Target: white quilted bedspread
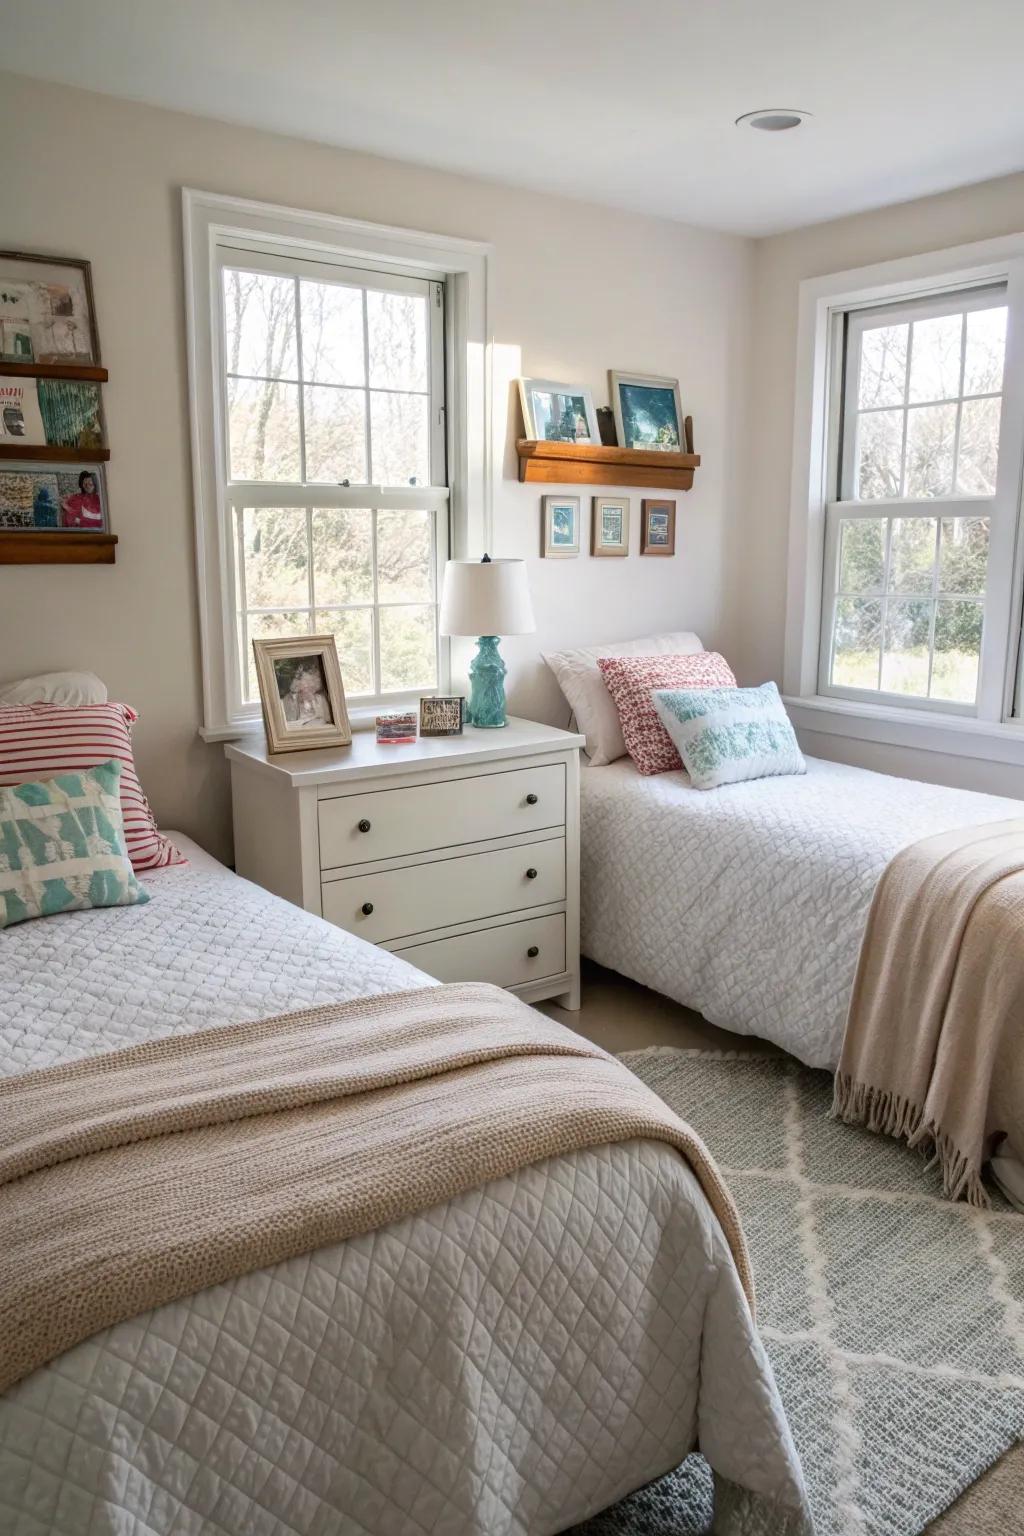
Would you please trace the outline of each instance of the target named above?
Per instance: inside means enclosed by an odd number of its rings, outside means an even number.
[[[703,791],[694,789],[682,771],[643,778],[627,758],[606,767],[588,768],[582,776],[582,946],[590,958],[697,1010],[717,1026],[773,1041],[811,1066],[833,1069],[838,1064],[849,997],[870,901],[882,871],[898,850],[937,831],[1023,815],[1023,802],[876,774],[849,766],[809,758],[807,776],[775,777]]]
[[[723,1237],[687,1165],[666,1147],[637,1142],[545,1162],[382,1230],[243,1277],[106,1330],[30,1376],[0,1400],[0,1530],[4,1536],[391,1536],[550,1536],[680,1462],[697,1437],[718,1474],[772,1502],[800,1503],[802,1483],[788,1428]],[[8,1074],[166,1034],[424,983],[428,979],[403,962],[282,902],[199,856],[192,867],[146,875],[150,904],[32,921],[0,934],[0,1072]]]

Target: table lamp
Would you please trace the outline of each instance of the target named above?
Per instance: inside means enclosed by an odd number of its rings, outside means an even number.
[[[507,724],[504,684],[506,667],[499,650],[499,637],[534,632],[535,626],[524,560],[492,560],[486,553],[481,561],[449,561],[446,566],[440,611],[439,629],[442,636],[478,636],[478,648],[469,668],[471,687],[467,708],[467,722],[477,727],[500,728]]]

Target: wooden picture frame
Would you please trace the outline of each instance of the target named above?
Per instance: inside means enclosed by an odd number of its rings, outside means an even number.
[[[464,727],[465,700],[463,696],[422,696],[419,702],[419,737],[446,737],[462,735]]]
[[[579,556],[581,547],[580,532],[580,498],[576,496],[545,495],[542,499],[542,558],[574,558]]]
[[[594,496],[592,500],[591,545],[591,555],[595,557],[627,557],[629,552],[630,504],[628,497]]]
[[[672,500],[644,498],[641,505],[640,555],[673,556],[675,552],[676,502]]]
[[[618,444],[621,448],[654,451],[682,452],[686,449],[685,427],[678,378],[610,371],[609,380]],[[650,431],[641,433],[637,429],[636,413],[646,403],[652,416]]]
[[[79,258],[61,257],[10,250],[0,252],[0,367],[31,371],[53,368],[71,371],[79,369],[96,370],[100,364],[100,349],[90,262]]]
[[[334,635],[296,635],[269,639],[254,639],[252,643],[268,747],[271,754],[350,745],[352,738]]]
[[[583,386],[540,379],[522,377],[517,380],[526,439],[531,440],[576,442],[599,447],[601,442],[600,427],[591,391]],[[577,423],[582,419],[586,422],[587,436],[580,435],[578,429],[573,433],[550,432],[540,414],[540,402],[536,397],[551,397],[558,396],[563,398]]]

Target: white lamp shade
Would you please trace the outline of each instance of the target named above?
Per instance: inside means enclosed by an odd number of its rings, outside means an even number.
[[[491,560],[487,561],[450,561],[446,564],[440,610],[439,630],[443,636],[515,635],[533,632],[536,628],[529,592],[525,562],[521,560]]]

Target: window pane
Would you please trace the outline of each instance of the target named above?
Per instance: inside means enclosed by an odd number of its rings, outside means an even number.
[[[304,393],[305,437],[306,445],[306,477],[308,481],[341,483],[346,480],[356,484],[367,484],[365,436],[365,394],[361,391],[324,386],[305,386]]]
[[[369,349],[369,384],[374,388],[427,392],[429,385],[427,346],[427,302],[425,297],[367,290],[367,325]]]
[[[432,566],[432,534],[433,514],[426,510],[409,511],[380,511],[377,517],[378,599],[382,602],[414,602],[431,601],[433,597]]]
[[[1001,397],[967,400],[962,407],[957,476],[957,488],[968,494],[991,495],[995,493],[998,455],[1001,403]]]
[[[949,494],[952,490],[953,462],[957,407],[953,404],[920,407],[908,411],[905,495],[910,498],[922,498]]]
[[[311,633],[309,610],[305,612],[267,613],[250,613],[246,615],[248,635],[248,641],[244,682],[247,688],[246,701],[258,701],[260,696],[253,659],[251,641],[255,638],[274,638]]]
[[[967,316],[967,335],[964,378],[964,395],[1000,392],[1003,386],[1005,344],[1007,321],[1007,307],[999,307],[969,312]]]
[[[953,594],[981,594],[985,591],[989,545],[989,520],[985,518],[951,518],[942,520],[941,530],[939,584],[941,592]]]
[[[878,600],[855,598],[840,598],[836,605],[835,628],[831,683],[836,686],[876,690],[878,686],[881,622],[881,604]]]
[[[293,279],[226,268],[223,274],[226,347],[225,368],[227,373],[257,375],[262,377],[298,379],[295,314],[295,285]]]
[[[939,601],[936,615],[935,642],[931,697],[972,705],[976,699],[982,635],[983,609],[981,602]]]
[[[903,404],[905,398],[907,349],[909,328],[907,324],[892,326],[880,326],[863,332],[859,386],[859,407],[873,408]]]
[[[880,518],[844,520],[841,524],[839,591],[849,593],[864,593],[881,590],[884,580],[885,536],[886,521]]]
[[[954,399],[959,395],[963,315],[958,313],[914,322],[912,329],[912,343],[909,388],[910,403]]]
[[[298,385],[230,377],[227,381],[229,428],[229,459],[231,480],[299,482],[300,477]]]
[[[930,637],[933,603],[929,600],[889,600],[886,616],[881,686],[884,691],[926,697],[928,693]]]
[[[411,484],[426,485],[430,483],[428,428],[428,400],[425,396],[384,393],[372,393],[371,398],[371,449],[374,483],[386,486],[395,486]]]
[[[369,609],[357,610],[316,610],[316,632],[335,634],[341,673],[346,696],[374,693],[372,670],[372,615]]]
[[[365,371],[362,296],[362,289],[302,280],[300,287],[302,334],[302,362],[304,379],[320,383],[360,386],[365,384]]]
[[[417,607],[379,608],[381,675],[381,688],[384,692],[416,688],[432,688],[437,684],[435,627],[435,610],[429,606]]]
[[[904,413],[900,410],[875,412],[859,415],[857,421],[857,466],[855,474],[855,498],[865,499],[896,497],[900,496],[902,443]]]
[[[369,602],[373,601],[372,555],[372,513],[368,510],[338,509],[316,509],[312,515],[312,535],[315,603],[321,606]]]
[[[936,553],[937,522],[935,518],[893,518],[892,525],[889,577],[889,590],[898,593],[931,593]]]
[[[247,608],[283,608],[308,603],[307,523],[305,509],[246,508],[242,515],[242,552],[244,564],[244,589]]]

